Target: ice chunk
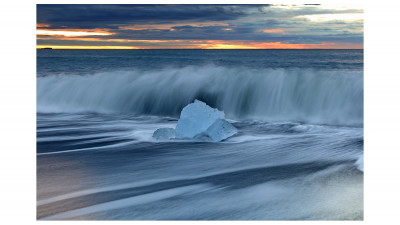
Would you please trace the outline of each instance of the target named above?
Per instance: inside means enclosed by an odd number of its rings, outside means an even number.
[[[176,127],[177,138],[186,138],[190,139],[203,132],[207,130],[216,120],[220,119],[224,119],[224,112],[217,110],[198,100],[195,100],[195,102],[187,105],[182,109],[181,114]]]
[[[171,128],[159,128],[153,133],[153,137],[159,140],[166,140],[171,139],[176,137],[176,134],[175,129]]]
[[[171,128],[161,128],[157,130],[153,133],[153,137],[157,139],[169,139],[173,138],[182,139],[193,139],[205,141],[212,141],[216,142],[221,141],[237,133],[237,129],[231,124],[224,119],[225,115],[223,111],[212,108],[205,103],[195,99],[195,102],[188,105],[183,108],[181,112],[180,118],[176,126],[175,130]]]
[[[231,124],[225,120],[223,119],[217,119],[205,132],[212,140],[216,142],[221,141],[237,133],[237,129]]]
[[[225,120],[221,119],[218,119],[205,131],[195,136],[194,139],[205,141],[211,141],[218,142],[223,140],[237,133],[237,129],[231,124]]]
[[[206,141],[215,141],[215,142],[223,140],[237,133],[237,129],[232,125],[224,119],[225,115],[223,111],[212,108],[203,102],[195,99],[195,102],[190,104],[183,108],[180,118],[176,127],[177,138],[190,139],[194,139]]]

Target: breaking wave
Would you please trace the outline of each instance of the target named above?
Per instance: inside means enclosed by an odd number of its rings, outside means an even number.
[[[37,78],[37,112],[85,112],[124,113],[138,115],[153,115],[178,117],[183,107],[197,99],[205,102],[212,107],[223,110],[229,119],[258,119],[266,121],[293,121],[315,123],[363,126],[363,73],[348,71],[318,71],[310,69],[263,69],[231,68],[210,65],[198,67],[170,68],[154,71],[125,71],[97,73],[92,75],[54,75]]]

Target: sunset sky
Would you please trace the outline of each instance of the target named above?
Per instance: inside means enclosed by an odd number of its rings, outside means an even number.
[[[37,5],[37,48],[50,47],[56,49],[182,49],[363,49],[363,11],[361,7],[334,5],[194,5],[63,5],[42,5]]]

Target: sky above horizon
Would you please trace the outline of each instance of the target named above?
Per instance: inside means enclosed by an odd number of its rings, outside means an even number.
[[[363,8],[354,6],[306,4],[302,5],[171,5],[116,5],[58,4],[54,5],[37,4],[37,48],[50,47],[56,49],[363,49]]]

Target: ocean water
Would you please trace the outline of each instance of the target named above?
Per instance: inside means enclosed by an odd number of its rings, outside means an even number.
[[[37,50],[37,219],[42,220],[363,220],[363,50]],[[175,128],[182,108],[196,99],[225,112],[226,117],[239,131],[235,135],[219,143],[185,140],[158,141],[151,136],[159,128]]]

